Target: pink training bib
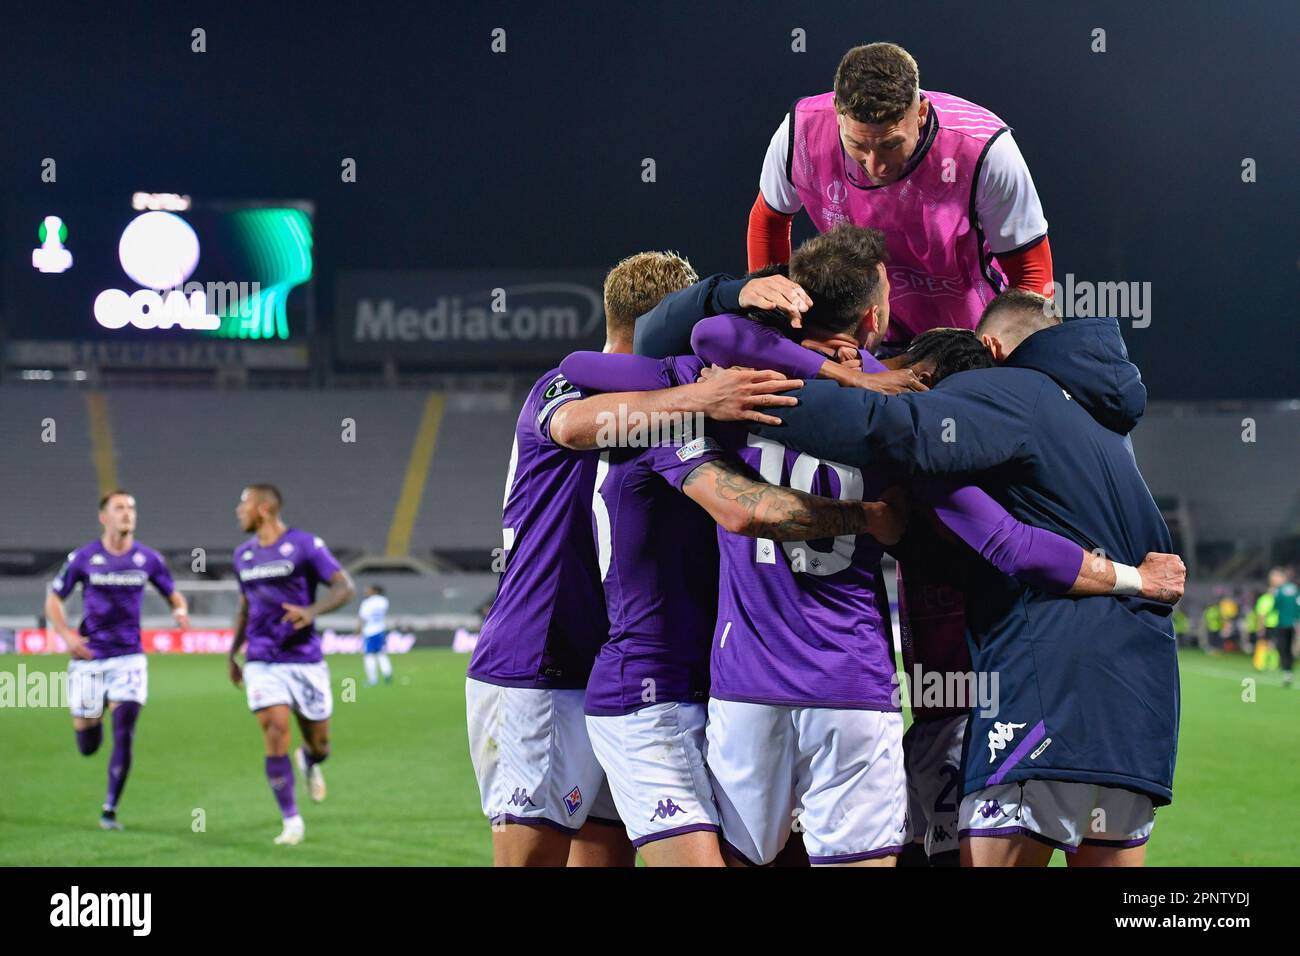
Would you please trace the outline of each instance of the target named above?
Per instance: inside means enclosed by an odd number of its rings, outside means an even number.
[[[1007,127],[996,114],[950,94],[921,91],[935,117],[934,131],[919,147],[922,158],[897,182],[874,187],[842,148],[832,92],[799,100],[794,108],[790,178],[819,232],[843,222],[879,229],[885,234],[889,258],[891,324],[886,343],[901,345],[925,330],[940,327],[974,328],[985,305],[1008,283],[993,259],[976,218],[974,193],[985,154],[995,137]]]

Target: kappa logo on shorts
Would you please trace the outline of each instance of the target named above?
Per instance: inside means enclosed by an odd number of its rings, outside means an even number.
[[[564,802],[569,816],[572,816],[582,805],[582,796],[579,788],[575,786],[564,798]]]
[[[989,763],[993,763],[997,756],[1014,737],[1016,730],[1026,727],[1026,723],[995,722],[993,727],[988,734],[988,744],[990,756]]]
[[[525,788],[515,788],[511,798],[508,802],[508,805],[515,806],[536,806]]]
[[[682,808],[675,804],[671,798],[659,801],[655,810],[651,815],[650,820],[670,818],[679,812],[687,812]]]
[[[986,819],[990,819],[996,816],[1000,817],[1006,815],[1006,812],[997,799],[983,801],[978,810],[979,814]]]

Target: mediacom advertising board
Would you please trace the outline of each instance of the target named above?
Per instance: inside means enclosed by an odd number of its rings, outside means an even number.
[[[338,275],[336,290],[336,344],[340,359],[364,361],[388,359],[454,367],[553,364],[573,350],[601,347],[604,341],[603,271],[594,270],[346,271]]]

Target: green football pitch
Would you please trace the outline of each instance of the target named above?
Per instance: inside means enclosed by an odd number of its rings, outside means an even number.
[[[480,810],[466,745],[463,688],[466,657],[439,649],[396,656],[394,684],[365,687],[359,656],[330,657],[334,687],[333,754],[324,767],[330,793],[322,805],[308,802],[300,779],[298,792],[308,838],[296,848],[271,845],[279,829],[277,807],[264,779],[259,731],[241,692],[230,685],[220,656],[156,656],[150,659],[149,702],[139,721],[132,774],[118,811],[126,830],[103,833],[96,825],[111,738],[89,759],[77,754],[68,712],[54,707],[17,707],[6,697],[0,712],[0,866],[175,865],[482,865],[490,863],[489,832]],[[1245,657],[1182,655],[1183,715],[1174,804],[1161,810],[1148,854],[1149,865],[1290,865],[1300,858],[1300,829],[1290,821],[1300,780],[1295,753],[1300,721],[1300,690],[1284,690],[1276,673],[1256,674]],[[64,658],[0,656],[0,673],[12,685],[20,671],[60,671]],[[1256,680],[1254,701],[1243,701],[1245,679]]]

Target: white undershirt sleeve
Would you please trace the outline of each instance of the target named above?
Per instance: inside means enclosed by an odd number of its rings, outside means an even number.
[[[786,175],[786,160],[789,149],[789,128],[790,118],[788,113],[773,135],[764,159],[760,180],[760,190],[765,202],[773,211],[792,215],[803,207],[797,192]]]
[[[976,211],[990,249],[995,255],[1020,248],[1047,234],[1048,226],[1030,172],[1011,134],[1009,130],[1001,134],[990,147],[985,157],[976,191]]]

